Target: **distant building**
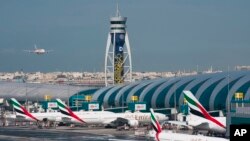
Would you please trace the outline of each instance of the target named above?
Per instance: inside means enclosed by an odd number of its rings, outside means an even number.
[[[236,65],[235,70],[239,71],[246,70],[250,70],[250,66],[237,66]]]
[[[29,101],[43,101],[45,100],[45,96],[50,96],[52,99],[59,98],[65,101],[66,101],[70,98],[69,97],[84,90],[87,90],[92,88],[90,87],[72,86],[70,85],[61,85],[55,84],[53,85],[49,84],[31,83],[27,83],[5,82],[1,82],[0,80],[0,98],[9,99],[13,97],[21,101],[25,101],[26,97]]]

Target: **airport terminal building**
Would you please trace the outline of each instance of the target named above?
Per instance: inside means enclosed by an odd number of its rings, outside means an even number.
[[[98,102],[106,108],[129,106],[127,105],[131,100],[131,96],[138,96],[140,102],[146,102],[148,107],[157,108],[170,108],[175,107],[175,100],[177,108],[183,104],[183,90],[189,90],[195,94],[195,95],[207,110],[223,110],[227,109],[228,100],[234,100],[234,95],[237,91],[243,93],[244,97],[243,99],[249,101],[250,97],[250,71],[233,71],[231,72],[225,72],[188,76],[168,78],[163,78],[148,80],[144,80],[127,84],[124,84],[99,88],[80,87],[65,85],[32,84],[7,82],[0,82],[0,94],[1,98],[9,98],[14,97],[21,101],[25,101],[26,97],[32,101],[43,101],[45,95],[50,95],[52,99],[59,98],[65,101],[67,101],[73,97],[80,96],[84,99],[84,96],[88,95],[92,95],[92,101]]]
[[[85,87],[73,86],[72,86],[64,84],[51,84],[33,83],[13,82],[0,81],[0,98],[8,99],[13,98],[15,98],[20,101],[25,101],[26,99],[30,101],[41,101],[45,100],[46,96],[50,97],[50,99],[60,98],[61,99],[65,101],[67,101],[69,97],[73,94],[77,93],[80,91],[86,91],[84,90],[89,89]]]
[[[183,104],[183,90],[189,90],[195,94],[195,95],[204,106],[207,110],[226,110],[227,108],[228,101],[234,100],[234,94],[237,92],[241,92],[244,96],[244,100],[250,100],[250,71],[234,71],[232,72],[224,72],[208,74],[202,74],[193,76],[189,76],[169,78],[165,78],[150,80],[146,80],[132,83],[128,84],[120,85],[105,87],[95,91],[93,94],[93,98],[92,100],[100,102],[105,108],[127,106],[126,104],[131,101],[131,96],[138,96],[140,102],[146,102],[149,107],[156,108],[170,108],[175,106],[175,100],[177,107]],[[84,90],[82,93],[84,94]]]

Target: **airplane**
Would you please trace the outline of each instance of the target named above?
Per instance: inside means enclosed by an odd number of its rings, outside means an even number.
[[[11,98],[10,101],[13,107],[16,112],[16,117],[13,118],[16,118],[18,120],[25,121],[29,121],[38,122],[36,123],[41,122],[45,122],[49,121],[56,122],[62,122],[62,118],[65,117],[60,113],[62,112],[54,112],[38,113],[31,113],[26,110],[25,107],[20,104],[15,98]]]
[[[229,141],[228,139],[216,137],[211,137],[200,135],[194,135],[182,133],[179,133],[173,132],[169,130],[167,131],[163,131],[160,124],[159,125],[159,121],[156,118],[153,109],[150,109],[151,117],[151,124],[154,130],[149,131],[148,136],[148,137],[156,139],[158,141],[192,141]]]
[[[36,55],[40,55],[54,51],[52,50],[46,50],[41,48],[37,48],[36,43],[34,46],[34,50],[23,50],[30,53],[38,54]]]
[[[103,124],[105,122],[110,122],[117,118],[116,117],[113,112],[105,111],[89,111],[91,112],[85,111],[73,112],[66,104],[59,99],[56,99],[58,106],[62,114],[66,115],[68,118],[69,119],[64,118],[69,122],[75,123],[88,124]],[[106,120],[101,120],[101,119],[105,119]]]
[[[184,97],[186,100],[188,104],[190,111],[191,114],[187,122],[188,124],[189,125],[199,129],[203,129],[211,131],[211,132],[226,133],[226,117],[215,117],[211,116],[197,99],[192,93],[191,91],[183,91],[184,93]]]
[[[186,122],[170,121],[168,121],[168,122],[173,124],[191,127],[196,130],[207,130],[207,131],[216,133],[225,134],[226,132],[226,117],[214,117],[210,115],[202,105],[196,98],[192,93],[191,91],[183,91],[185,100],[187,101],[189,107],[190,115],[189,114],[186,118]]]
[[[66,115],[70,118],[69,120],[76,123],[89,124],[98,124],[109,125],[113,125],[115,121],[120,120],[125,120],[128,125],[132,127],[136,127],[140,124],[138,123],[150,123],[150,113],[145,113],[137,112],[133,113],[129,112],[121,113],[115,113],[107,111],[84,111],[74,112],[63,102],[59,99],[56,99],[57,102],[60,110],[62,113],[62,114]],[[156,115],[158,119],[162,121],[169,119],[164,114],[158,113]]]

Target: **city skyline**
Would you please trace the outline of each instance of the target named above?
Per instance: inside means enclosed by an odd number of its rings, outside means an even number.
[[[250,31],[249,27],[250,23],[250,2],[246,0],[234,1],[223,0],[219,1],[213,0],[209,1],[189,0],[191,1],[179,0],[160,0],[156,2],[148,0],[138,0],[116,1],[118,0],[103,1],[93,0],[89,1],[75,0],[71,1],[61,0],[62,1],[52,0],[35,1],[29,0],[24,1],[12,0],[10,1],[0,1],[0,15],[1,19],[0,26],[0,72],[10,72],[22,70],[26,72],[39,71],[45,72],[62,71],[86,71],[99,72],[104,71],[104,61],[106,41],[109,30],[109,18],[115,15],[116,7],[116,3],[119,3],[120,11],[122,16],[128,17],[127,24],[127,29],[130,39],[132,53],[133,71],[154,71],[158,72],[184,70],[206,70],[212,66],[216,70],[233,70],[236,65],[249,65],[250,39],[249,41]],[[34,48],[34,43],[39,48],[51,49],[55,51],[48,54],[42,55],[36,55],[24,52],[23,50],[29,50]]]

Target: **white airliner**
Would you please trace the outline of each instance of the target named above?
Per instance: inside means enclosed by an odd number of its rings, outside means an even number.
[[[153,138],[158,141],[230,141],[224,138],[215,137],[211,137],[200,135],[193,135],[181,133],[177,133],[169,130],[170,131],[163,131],[160,124],[159,123],[155,116],[153,109],[150,109],[151,115],[151,124],[154,130],[149,131],[148,136],[152,138]]]
[[[194,129],[201,130],[206,130],[212,132],[225,134],[226,132],[226,117],[215,117],[211,116],[196,98],[190,91],[183,91],[185,100],[187,101],[189,107],[190,113],[191,114],[187,116],[186,121],[187,122],[169,121],[169,123],[171,123],[179,125],[185,125],[193,127]]]
[[[48,121],[57,122],[61,122],[63,117],[65,117],[61,112],[57,112],[41,113],[31,113],[26,110],[15,98],[11,98],[11,101],[10,99],[12,106],[13,104],[14,109],[16,112],[16,116],[15,118],[19,120],[31,121],[36,122],[40,122],[38,121],[43,122],[41,121],[45,122]]]
[[[41,48],[37,48],[36,43],[34,46],[34,50],[23,50],[30,53],[38,54],[36,55],[40,55],[54,51],[52,50],[46,50]]]
[[[186,100],[188,104],[190,111],[191,114],[187,122],[188,124],[199,129],[203,129],[208,130],[214,132],[222,133],[226,133],[226,117],[215,117],[211,116],[197,99],[192,93],[191,91],[183,91],[184,93],[184,97]]]
[[[60,110],[61,112],[69,117],[72,122],[88,124],[95,124],[112,125],[113,123],[114,122],[119,119],[126,120],[129,125],[133,127],[135,127],[139,125],[139,123],[150,123],[150,113],[145,113],[137,112],[133,113],[129,112],[121,113],[115,113],[107,111],[95,111],[85,112],[87,111],[74,112],[63,102],[59,99],[56,99]],[[160,121],[166,120],[169,118],[164,115],[165,114],[157,113],[156,116]]]

